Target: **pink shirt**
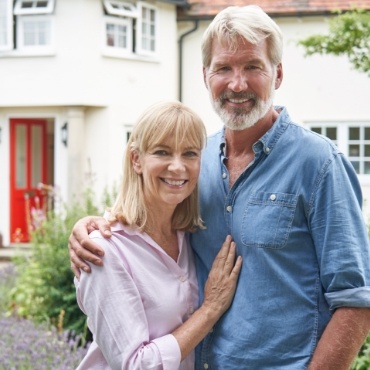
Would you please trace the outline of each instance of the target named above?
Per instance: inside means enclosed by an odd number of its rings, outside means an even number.
[[[80,280],[75,279],[77,298],[80,308],[88,317],[88,325],[94,336],[94,341],[91,345],[87,354],[77,369],[116,369],[187,370],[194,369],[194,357],[193,353],[180,363],[181,355],[178,343],[171,332],[187,320],[198,306],[198,289],[192,252],[185,232],[178,232],[179,255],[177,263],[170,257],[146,234],[121,224],[115,224],[112,228],[113,236],[109,239],[104,239],[98,231],[91,233],[89,237],[105,249],[104,267],[91,266],[92,274],[82,272]]]

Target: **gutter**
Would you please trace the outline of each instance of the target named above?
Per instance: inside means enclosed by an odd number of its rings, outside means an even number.
[[[178,99],[181,103],[182,99],[182,94],[183,66],[182,55],[183,57],[183,41],[185,37],[194,32],[198,29],[199,24],[199,20],[197,19],[198,20],[194,20],[194,27],[180,36],[178,43],[179,43],[179,79],[178,83],[179,83]]]

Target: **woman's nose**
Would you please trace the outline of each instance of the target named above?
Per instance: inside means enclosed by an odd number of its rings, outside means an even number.
[[[183,171],[185,168],[184,162],[183,161],[181,157],[182,156],[173,156],[169,165],[169,170],[172,171]]]

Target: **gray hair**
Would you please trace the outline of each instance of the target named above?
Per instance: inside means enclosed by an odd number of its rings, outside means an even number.
[[[209,67],[212,59],[212,48],[213,40],[216,39],[220,44],[229,44],[232,50],[236,50],[238,41],[243,39],[252,44],[256,44],[266,39],[268,43],[269,58],[273,65],[278,65],[282,59],[283,43],[281,31],[279,27],[259,6],[253,5],[241,7],[234,6],[228,7],[223,10],[215,17],[206,30],[202,39],[202,55],[203,67]]]

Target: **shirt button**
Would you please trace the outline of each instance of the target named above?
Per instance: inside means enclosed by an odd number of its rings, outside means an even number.
[[[186,280],[186,276],[180,276],[179,279],[181,282],[185,282]]]
[[[195,313],[194,312],[194,308],[192,307],[190,307],[189,312],[191,314]]]
[[[266,153],[269,153],[271,149],[268,147],[266,147],[265,151],[266,149]]]
[[[227,176],[228,175],[224,172],[222,175],[222,177],[224,180]]]
[[[232,211],[232,206],[227,206],[226,208],[227,212],[231,213]]]
[[[209,367],[210,366],[206,363],[204,363],[203,367],[204,369],[208,369]]]
[[[270,200],[273,201],[277,200],[276,199],[276,195],[275,194],[271,194],[270,196]]]

